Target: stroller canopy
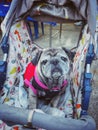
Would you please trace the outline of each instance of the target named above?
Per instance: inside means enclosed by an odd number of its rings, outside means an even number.
[[[87,21],[90,30],[92,34],[94,34],[96,26],[96,15],[97,5],[96,0],[69,0],[71,1],[67,0],[36,0],[20,0],[17,4],[16,19],[19,19],[19,17],[29,15],[35,17],[35,16],[37,17],[38,15],[38,20],[41,20],[41,17],[43,21],[46,20],[45,15],[49,17],[50,15],[52,19],[51,20],[56,17],[55,22],[59,17],[59,21],[62,22],[62,20],[66,22],[68,20],[83,20]],[[44,15],[44,17],[41,16]]]

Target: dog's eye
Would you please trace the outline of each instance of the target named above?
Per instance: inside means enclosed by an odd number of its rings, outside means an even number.
[[[42,63],[43,64],[45,65],[47,62],[47,60],[43,60]]]
[[[61,57],[61,58],[65,63],[67,60],[67,58],[65,57]]]

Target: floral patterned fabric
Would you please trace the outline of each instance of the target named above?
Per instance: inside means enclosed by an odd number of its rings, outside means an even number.
[[[3,103],[10,105],[16,106],[19,107],[27,108],[28,104],[27,93],[23,87],[24,82],[23,81],[23,74],[25,70],[28,63],[32,61],[31,60],[35,54],[37,52],[33,52],[33,55],[32,54],[32,44],[34,48],[34,44],[31,43],[30,37],[27,28],[27,26],[25,22],[23,21],[19,21],[21,22],[18,22],[12,26],[10,31],[8,44],[10,45],[8,61],[7,70],[7,74],[6,81],[4,85],[3,92],[4,90],[4,95],[0,98],[0,102]],[[0,120],[0,130],[4,130],[4,129],[6,125],[2,122],[2,124]],[[6,128],[8,130],[12,128]]]
[[[80,116],[81,110],[81,105],[82,97],[81,90],[83,86],[82,87],[83,83],[83,76],[85,69],[84,71],[85,62],[87,51],[90,41],[90,32],[87,33],[88,27],[88,25],[86,25],[83,31],[83,34],[81,39],[79,43],[79,48],[78,46],[74,59],[73,66],[73,70],[72,74],[73,72],[72,76],[73,75],[72,79],[73,81],[74,97],[74,101],[76,106],[77,116],[78,117]]]

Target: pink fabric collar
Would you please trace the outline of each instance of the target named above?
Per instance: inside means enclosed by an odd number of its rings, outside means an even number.
[[[34,76],[35,80],[39,86],[45,90],[49,90],[47,86],[40,81],[37,74],[36,69],[35,70]],[[37,92],[37,89],[33,88],[35,87],[31,85],[33,84],[30,83],[30,80],[29,82],[26,78],[24,81],[26,85],[30,87],[36,96]],[[62,85],[62,89],[64,86],[65,88],[68,83],[68,81],[66,79]],[[61,90],[57,87],[55,87],[51,90]]]

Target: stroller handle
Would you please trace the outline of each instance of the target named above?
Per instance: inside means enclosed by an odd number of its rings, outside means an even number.
[[[37,127],[38,128],[43,128],[49,130],[83,130],[84,127],[87,130],[96,130],[96,127],[95,122],[92,117],[91,117],[87,115],[83,116],[79,119],[72,119],[61,117],[57,117],[53,116],[43,113],[38,112],[34,112],[33,115],[32,119],[31,124]],[[0,104],[0,119],[4,121],[5,122],[9,122],[15,125],[15,124],[26,125],[28,124],[29,111],[31,111],[31,110],[20,108],[15,107],[4,104]]]

